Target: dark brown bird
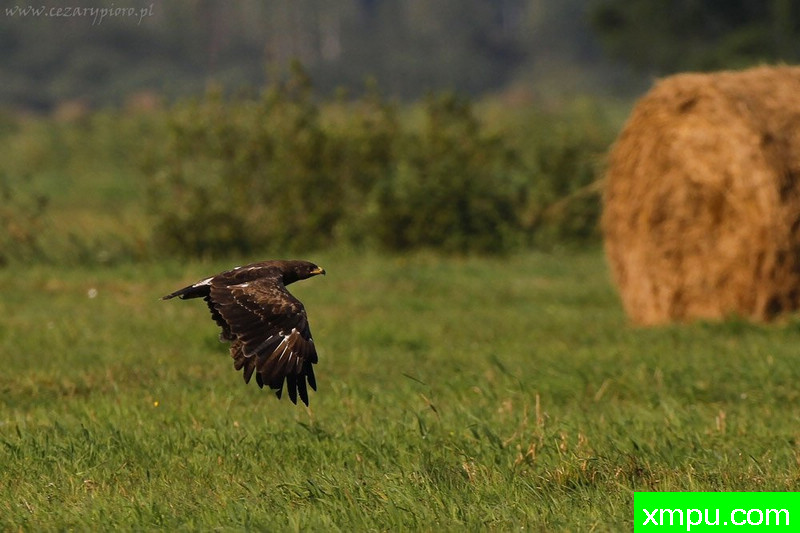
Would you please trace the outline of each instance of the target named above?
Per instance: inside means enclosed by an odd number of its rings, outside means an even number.
[[[221,327],[220,340],[231,342],[230,351],[236,371],[242,369],[244,379],[247,384],[255,372],[259,387],[266,385],[276,391],[276,396],[280,399],[285,380],[289,397],[296,405],[298,394],[303,404],[308,405],[307,385],[316,391],[316,383],[312,365],[317,363],[318,358],[303,304],[288,292],[285,286],[326,272],[311,262],[274,260],[255,263],[233,269],[205,279],[163,297],[164,301],[178,296],[182,299],[204,298],[216,323]]]

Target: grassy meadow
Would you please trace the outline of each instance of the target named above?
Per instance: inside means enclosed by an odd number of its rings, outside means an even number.
[[[191,114],[100,112],[68,122],[0,115],[0,454],[0,530],[500,530],[620,531],[632,529],[634,490],[796,490],[800,487],[799,316],[765,327],[736,320],[648,329],[631,328],[624,316],[594,231],[598,198],[585,194],[600,153],[621,120],[597,121],[596,108],[561,115],[519,114],[510,137],[490,142],[466,109],[457,106],[421,138],[411,131],[398,136],[382,114],[358,114],[340,136],[315,123],[313,105],[290,103],[265,108],[276,121],[216,123],[207,115],[212,143],[227,142],[235,158],[222,149],[211,167],[197,153],[160,153],[170,124],[183,119],[202,140],[204,124],[192,126]],[[499,184],[512,160],[522,194],[514,232],[538,231],[532,245],[511,246],[505,255],[447,254],[419,248],[389,251],[347,237],[349,209],[338,215],[344,245],[320,245],[315,253],[231,252],[201,255],[171,253],[157,246],[157,232],[171,213],[192,203],[202,219],[205,207],[224,208],[189,172],[158,182],[166,169],[204,169],[209,179],[220,173],[238,176],[291,169],[294,158],[303,158],[305,173],[288,176],[295,215],[303,213],[303,191],[291,178],[316,187],[316,175],[350,176],[353,195],[362,179],[382,195],[386,171],[402,196],[353,196],[345,201],[365,206],[350,231],[371,230],[371,217],[412,197],[421,203],[401,205],[412,214],[430,209],[429,197],[449,199],[449,188],[428,190],[428,175],[452,177],[482,161]],[[203,277],[246,262],[287,256],[312,259],[329,273],[291,286],[305,304],[320,357],[316,370],[319,388],[305,408],[241,381],[203,301],[160,301],[161,296]],[[433,212],[471,221],[502,211],[503,203],[486,207],[479,187],[457,202],[433,203]],[[312,236],[337,194],[315,191],[320,218],[295,218]],[[274,144],[277,156],[261,153],[260,143],[240,144],[251,125]],[[494,107],[482,113],[493,118],[490,131],[514,114]],[[408,225],[407,213],[389,212],[385,221]],[[376,124],[385,126],[386,146],[374,143]],[[472,138],[466,159],[449,151]],[[172,137],[181,146],[196,146],[185,133]],[[425,140],[437,140],[441,153],[426,151]],[[452,204],[472,206],[464,212],[448,212]],[[272,138],[276,124],[287,134]],[[300,146],[295,139],[318,139]]]
[[[515,529],[630,530],[634,490],[797,490],[800,458],[797,349],[800,321],[761,327],[738,322],[638,330],[627,325],[598,249],[583,251],[517,254],[506,258],[447,258],[425,253],[405,255],[319,253],[312,258],[327,269],[329,275],[293,285],[294,293],[305,302],[321,356],[317,369],[319,387],[308,409],[241,382],[202,301],[159,301],[161,294],[229,266],[231,262],[169,261],[102,268],[41,266],[0,270],[0,348],[4,369],[0,381],[0,527],[5,530],[92,529],[258,529],[283,530]]]

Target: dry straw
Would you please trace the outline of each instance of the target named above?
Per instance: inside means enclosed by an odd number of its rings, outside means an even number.
[[[695,319],[718,319],[733,315],[761,321],[798,308],[800,298],[800,67],[762,67],[744,71],[677,75],[662,80],[638,102],[610,154],[604,193],[603,231],[607,256],[626,311],[635,323],[646,325]]]

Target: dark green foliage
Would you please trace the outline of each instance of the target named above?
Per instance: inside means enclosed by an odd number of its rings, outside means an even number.
[[[429,96],[422,105],[419,125],[398,120],[396,107],[384,101],[372,87],[361,99],[317,103],[306,75],[298,66],[290,80],[268,88],[260,98],[225,98],[216,90],[201,100],[177,105],[170,113],[170,137],[163,160],[151,183],[151,206],[156,222],[156,243],[168,252],[193,255],[246,253],[256,249],[305,250],[337,245],[375,246],[394,251],[428,247],[452,253],[503,253],[527,243],[593,238],[600,205],[596,195],[577,198],[574,206],[570,197],[595,180],[593,158],[607,147],[608,136],[600,143],[587,141],[587,135],[570,129],[570,134],[537,139],[531,147],[512,142],[512,132],[489,133],[468,102],[451,94]]]
[[[800,57],[800,49],[796,45],[800,32],[800,5],[790,0],[772,0],[760,2],[745,0],[732,0],[724,2],[676,2],[645,0],[596,0],[590,10],[591,24],[610,54],[645,72],[671,73],[683,70],[706,70],[746,66],[765,61],[796,62]]]
[[[396,96],[412,99],[433,88],[455,88],[471,94],[498,90],[526,65],[564,49],[530,43],[530,35],[539,33],[540,27],[562,21],[562,34],[582,35],[581,17],[561,6],[544,10],[531,0],[504,0],[498,3],[481,0],[446,0],[417,4],[393,0],[366,2],[360,0],[283,2],[205,0],[193,2],[132,2],[123,6],[113,0],[74,0],[68,7],[71,16],[54,16],[59,6],[4,1],[0,9],[0,73],[4,83],[0,85],[0,103],[39,110],[57,108],[64,100],[78,100],[94,105],[119,104],[136,91],[155,91],[170,98],[196,94],[211,78],[231,89],[262,82],[271,71],[297,57],[310,69],[325,94],[340,86],[356,87],[367,74],[374,76]],[[110,8],[119,14],[100,18],[90,12]],[[562,37],[563,42],[579,40]]]
[[[491,100],[475,103],[449,94],[433,95],[414,105],[391,104],[371,85],[361,96],[320,99],[300,68],[294,76],[257,94],[230,96],[213,89],[202,98],[181,101],[166,109],[78,112],[74,116],[57,118],[0,116],[0,159],[2,260],[8,262],[109,263],[150,258],[162,252],[186,256],[301,252],[338,246],[395,251],[424,248],[453,253],[501,253],[522,248],[595,241],[599,198],[597,194],[597,161],[610,143],[619,121],[595,104],[544,111],[531,106],[513,108]]]
[[[455,252],[499,252],[509,249],[521,230],[515,198],[514,178],[525,173],[520,158],[500,136],[486,136],[467,102],[450,95],[428,98],[425,108],[425,125],[420,133],[408,134],[402,141],[403,149],[386,180],[378,186],[379,211],[376,228],[380,244],[391,249],[403,249],[424,246]]]
[[[536,166],[539,178],[536,182],[536,189],[528,192],[535,198],[532,208],[532,216],[529,220],[528,233],[536,244],[551,244],[555,242],[585,242],[599,239],[598,221],[601,209],[599,198],[601,188],[598,179],[600,172],[599,160],[606,146],[607,139],[594,139],[583,133],[575,135],[576,127],[570,132],[554,139],[545,139],[535,152]]]
[[[336,124],[323,126],[319,106],[313,101],[309,79],[298,69],[289,81],[269,88],[259,99],[236,99],[226,102],[218,92],[211,93],[202,101],[179,105],[172,111],[170,140],[164,166],[152,183],[151,198],[157,222],[156,238],[161,246],[172,251],[189,254],[212,254],[249,251],[255,248],[306,249],[331,245],[339,238],[358,241],[363,235],[365,202],[375,182],[389,170],[395,126],[391,108],[374,99],[366,99],[347,116],[345,129]]]

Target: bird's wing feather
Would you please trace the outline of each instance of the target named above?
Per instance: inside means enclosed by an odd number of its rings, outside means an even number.
[[[220,341],[231,341],[235,340],[235,336],[232,333],[229,324],[222,316],[216,307],[209,294],[204,298],[211,313],[213,320],[221,327],[222,331],[220,334]]]
[[[255,371],[259,386],[267,385],[276,390],[279,397],[286,379],[290,398],[295,404],[298,392],[303,403],[308,403],[306,383],[316,390],[316,384],[311,365],[317,362],[317,356],[304,307],[301,302],[291,295],[279,281],[273,278],[264,278],[242,283],[229,285],[212,281],[209,301],[212,315],[223,328],[223,336],[227,333],[234,342],[230,350],[237,369],[242,368],[246,382]]]

